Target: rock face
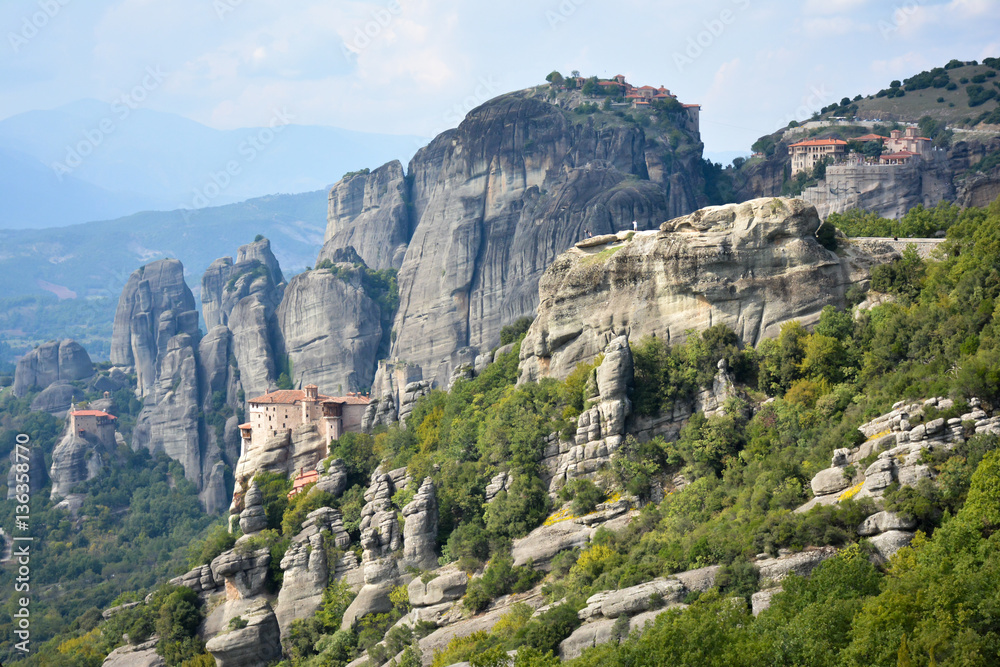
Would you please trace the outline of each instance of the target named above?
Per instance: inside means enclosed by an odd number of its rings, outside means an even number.
[[[31,411],[47,412],[59,418],[65,418],[67,412],[73,402],[80,400],[84,397],[84,392],[74,385],[67,382],[59,381],[48,386],[33,399],[30,406]]]
[[[682,342],[688,330],[698,331],[720,323],[731,327],[748,345],[778,334],[782,324],[795,319],[807,325],[815,321],[825,305],[843,306],[846,288],[867,277],[866,256],[843,259],[821,247],[813,235],[820,223],[814,208],[801,200],[760,199],[738,204],[710,207],[662,224],[659,231],[617,236],[612,244],[572,249],[558,257],[539,282],[540,306],[521,348],[520,381],[552,376],[562,379],[581,361],[595,357],[611,332],[629,331],[633,340],[652,334],[672,344]]]
[[[377,470],[373,474],[371,484],[365,494],[366,504],[362,510],[360,527],[361,533],[361,544],[363,548],[362,565],[364,573],[364,585],[343,616],[342,629],[350,629],[356,620],[370,613],[384,613],[393,607],[389,599],[389,594],[398,581],[399,571],[393,553],[403,546],[395,507],[391,500],[397,489],[405,488],[407,481],[404,468],[387,473]]]
[[[49,473],[52,480],[51,498],[66,497],[75,485],[92,479],[99,475],[112,454],[107,445],[96,439],[69,432],[65,433],[53,451],[51,468]]]
[[[70,339],[45,343],[23,356],[17,363],[12,391],[15,396],[21,397],[27,394],[32,388],[44,389],[57,382],[71,382],[88,379],[94,375],[94,368],[88,353],[80,344]]]
[[[442,134],[415,155],[404,178],[400,164],[392,162],[371,173],[348,176],[331,191],[326,243],[318,261],[334,258],[333,252],[351,247],[372,267],[399,267],[400,307],[393,327],[397,334],[389,356],[407,360],[423,368],[424,379],[444,385],[459,364],[452,356],[465,347],[471,350],[469,362],[498,344],[500,327],[532,313],[537,302],[537,281],[549,263],[589,231],[598,234],[631,228],[634,220],[642,230],[652,228],[664,219],[691,211],[703,202],[700,171],[695,158],[699,141],[696,121],[684,115],[663,126],[602,126],[592,116],[583,119],[546,100],[544,93],[532,90],[496,98],[472,111],[458,128]]]
[[[268,526],[263,505],[263,497],[257,485],[256,480],[252,480],[244,498],[244,508],[240,515],[239,523],[241,531],[246,535],[248,535],[259,532]]]
[[[133,433],[133,449],[144,448],[153,453],[162,451],[183,465],[186,477],[200,487],[202,482],[201,434],[199,424],[201,397],[199,389],[195,338],[183,332],[166,342],[166,348],[159,365],[159,376],[149,395],[150,399],[139,415]]]
[[[293,278],[277,311],[277,319],[282,345],[291,363],[296,381],[302,384],[314,384],[340,396],[349,391],[367,390],[374,377],[374,362],[382,337],[379,306],[364,292],[359,274],[354,272],[344,279],[325,269],[302,273]]]
[[[238,302],[231,313],[229,323],[233,338],[233,348],[240,374],[241,385],[247,400],[263,394],[275,385],[278,377],[276,361],[277,357],[276,346],[271,342],[276,333],[276,325],[273,320],[274,310],[259,294],[252,294]]]
[[[303,524],[303,530],[295,537],[280,564],[284,574],[275,612],[283,635],[287,632],[293,620],[312,616],[322,605],[323,593],[331,578],[331,573],[336,573],[337,562],[328,562],[324,542],[324,530],[338,549],[346,549],[350,543],[350,537],[344,529],[340,513],[330,507],[322,507],[310,513]]]
[[[619,336],[609,342],[604,349],[604,359],[596,372],[595,394],[587,399],[593,406],[578,417],[575,440],[565,447],[559,442],[559,454],[543,459],[543,465],[551,474],[550,490],[554,492],[573,479],[592,479],[601,468],[610,464],[611,457],[625,439],[626,419],[631,415],[632,406],[628,396],[633,383],[633,360],[627,337]]]
[[[231,618],[239,617],[247,624],[242,628],[230,630],[210,639],[206,644],[206,649],[215,658],[217,667],[264,667],[281,657],[280,631],[277,620],[269,603],[264,598],[250,602]]]
[[[436,569],[438,560],[435,551],[438,526],[438,508],[433,481],[427,476],[411,502],[402,508],[402,513],[405,518],[403,537],[403,557],[400,562],[403,567],[412,567],[424,570]]]
[[[396,160],[368,173],[359,173],[347,176],[333,187],[329,193],[328,222],[324,245],[316,264],[326,261],[343,261],[336,251],[353,247],[366,264],[373,269],[400,268],[412,232],[410,216],[407,207],[407,187],[402,165]]]
[[[166,348],[169,340],[178,333],[185,333],[193,337],[198,337],[198,319],[193,294],[184,281],[182,265],[178,260],[158,260],[133,272],[121,295],[115,317],[110,356],[114,366],[134,367],[137,374],[140,394],[145,396],[153,392],[157,376],[157,361]]]

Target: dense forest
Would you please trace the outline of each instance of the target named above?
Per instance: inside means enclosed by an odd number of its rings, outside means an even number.
[[[462,602],[467,614],[476,614],[500,596],[540,587],[550,606],[538,616],[527,605],[514,605],[491,630],[454,640],[432,664],[545,666],[558,663],[558,644],[581,624],[577,614],[592,594],[707,565],[724,565],[712,591],[688,596],[686,608],[667,609],[641,634],[621,628],[620,641],[589,649],[571,665],[991,665],[1000,660],[1000,459],[997,436],[978,436],[928,459],[937,480],[887,491],[884,508],[916,519],[920,530],[912,544],[883,565],[855,529],[875,508],[870,498],[794,513],[812,495],[808,484],[837,448],[855,446],[865,439],[856,428],[903,400],[949,395],[960,405],[975,396],[991,410],[1000,404],[1000,199],[987,209],[923,208],[897,223],[854,212],[827,221],[851,235],[888,232],[901,236],[945,232],[948,237],[931,260],[910,253],[873,271],[872,287],[885,294],[882,304],[863,311],[826,309],[812,331],[793,322],[755,348],[741,346],[734,333],[718,325],[671,347],[654,338],[631,341],[636,379],[632,401],[639,415],[661,414],[712,382],[718,360],[725,359],[741,391],[718,416],[694,415],[675,439],[627,440],[595,482],[576,480],[551,501],[538,469],[546,435],[573,432],[599,360],[579,366],[566,380],[516,384],[522,323],[503,334],[516,345],[477,376],[420,399],[406,426],[341,437],[331,455],[347,463],[349,489],[337,498],[316,490],[287,499],[288,479],[259,474],[269,528],[253,538],[278,562],[309,511],[325,505],[338,508],[356,545],[364,492],[374,469],[406,467],[412,479],[433,478],[440,510],[439,557],[474,575]],[[42,597],[37,610],[38,653],[12,664],[98,666],[114,646],[156,635],[169,665],[212,665],[195,631],[207,611],[192,592],[162,582],[233,547],[235,537],[199,513],[196,494],[173,462],[124,449],[112,474],[91,482],[77,519],[45,502],[33,510]],[[364,617],[349,631],[340,622],[353,593],[332,580],[317,615],[294,623],[282,667],[343,666],[367,649],[370,664],[384,664],[402,650],[401,665],[420,665],[416,640],[432,628],[395,624],[409,609],[405,588],[393,593],[393,610]],[[642,511],[620,532],[599,530],[587,547],[561,552],[548,573],[512,564],[511,542],[557,515],[585,515],[609,497],[630,497]],[[753,617],[747,601],[764,583],[751,561],[755,555],[825,545],[841,549],[807,578],[790,577],[767,611]],[[62,424],[9,397],[2,400],[3,444],[25,431],[49,453]],[[485,485],[500,469],[510,470],[514,483],[487,505]],[[150,595],[149,602],[102,620],[100,610]],[[126,417],[138,407],[121,395],[117,409]],[[401,508],[415,492],[407,487],[392,500]],[[0,646],[5,664],[16,657],[8,644]],[[4,500],[0,515],[5,524],[14,506]],[[1,611],[0,625],[10,624],[10,603]],[[281,572],[272,565],[272,585],[278,587]],[[851,307],[867,296],[854,289]],[[678,474],[688,483],[673,489]]]

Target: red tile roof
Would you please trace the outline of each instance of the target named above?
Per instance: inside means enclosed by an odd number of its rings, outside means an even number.
[[[280,404],[293,405],[307,399],[306,392],[302,390],[276,390],[250,400],[250,403],[263,404]],[[319,393],[318,398],[320,401],[330,398]]]
[[[842,145],[846,146],[847,142],[839,139],[816,139],[812,140],[808,140],[789,145],[790,147],[807,146],[819,146]]]
[[[348,396],[336,397],[328,398],[322,402],[327,403],[355,405],[368,405],[370,401],[370,398],[366,396],[356,395],[350,395]]]
[[[84,416],[103,417],[107,417],[111,419],[117,419],[115,416],[110,414],[103,411],[95,410],[78,410],[71,413],[73,417],[74,416]]]
[[[863,135],[856,138],[857,141],[869,141],[878,140],[880,141],[888,139],[888,137],[883,136],[872,133],[868,133],[870,134]]]
[[[304,472],[294,479],[292,489],[288,494],[289,499],[301,492],[304,487],[317,481],[319,476],[318,471],[314,470]]]
[[[247,429],[252,428],[252,424],[248,422],[249,423],[240,424],[237,428],[243,429]]]

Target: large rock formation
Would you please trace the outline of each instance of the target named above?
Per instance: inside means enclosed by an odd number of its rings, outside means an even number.
[[[374,377],[376,356],[382,337],[380,307],[364,292],[359,272],[345,268],[345,272],[334,273],[325,269],[302,273],[293,278],[277,311],[277,318],[282,346],[289,360],[297,383],[314,384],[338,395],[351,391],[368,390]]]
[[[75,485],[91,480],[100,474],[113,451],[107,444],[95,439],[67,431],[53,450],[50,474],[52,481],[51,498],[66,497]]]
[[[340,249],[354,248],[366,265],[374,269],[400,268],[412,232],[410,215],[407,206],[407,186],[402,166],[398,161],[393,161],[369,173],[361,172],[349,175],[335,185],[329,193],[328,222],[324,246],[316,263],[339,261],[341,256],[336,254]]]
[[[397,515],[397,508],[392,501],[392,497],[398,489],[404,489],[408,482],[405,468],[391,471],[387,473],[377,470],[373,473],[370,487],[365,493],[366,504],[362,510],[360,527],[361,533],[361,544],[363,548],[362,565],[364,572],[364,585],[343,615],[342,629],[350,629],[356,620],[368,614],[387,612],[393,607],[388,595],[399,580],[399,568],[393,553],[403,546]]]
[[[537,281],[555,257],[589,232],[600,234],[630,228],[635,220],[640,229],[652,228],[664,219],[687,212],[702,204],[696,121],[684,114],[645,128],[572,113],[569,107],[583,101],[572,94],[555,104],[546,101],[547,87],[499,97],[472,111],[457,129],[441,134],[412,159],[405,179],[398,164],[391,163],[369,174],[350,176],[331,191],[328,236],[320,259],[334,258],[333,252],[352,246],[371,266],[399,266],[400,305],[393,328],[396,334],[390,357],[404,359],[423,368],[425,380],[444,384],[463,361],[454,357],[459,350],[468,349],[469,362],[498,344],[500,327],[532,313],[537,302]],[[402,246],[407,245],[401,265],[397,263]]]
[[[259,295],[261,300],[272,311],[280,303],[284,282],[280,267],[270,248],[270,242],[266,238],[239,248],[236,263],[230,257],[220,258],[210,265],[203,277],[201,295],[203,315],[208,330],[220,325],[228,325],[230,316],[237,303],[251,295]]]
[[[867,278],[866,256],[842,258],[819,245],[814,234],[820,223],[814,208],[801,200],[760,199],[738,204],[710,207],[662,224],[659,232],[611,235],[584,241],[555,260],[539,284],[540,300],[538,314],[521,346],[520,380],[524,381],[549,376],[563,378],[581,361],[590,359],[600,352],[610,332],[629,331],[633,340],[653,334],[670,343],[682,342],[687,333],[722,323],[732,328],[746,344],[755,344],[762,338],[777,335],[783,323],[796,319],[808,325],[816,320],[825,305],[843,306],[845,290],[853,283]]]
[[[166,259],[151,263],[132,273],[120,298],[115,317],[110,356],[112,363],[117,366],[134,368],[137,375],[140,395],[145,396],[153,392],[157,377],[157,362],[166,351],[168,341],[177,333],[185,333],[193,337],[198,337],[198,317],[192,292],[184,281],[182,264],[177,260]]]
[[[144,448],[153,453],[162,451],[183,465],[186,477],[200,487],[203,474],[200,427],[199,423],[201,400],[199,389],[196,350],[196,341],[185,332],[170,339],[159,365],[159,375],[146,404],[137,419],[133,434],[133,449]]]
[[[408,567],[425,570],[431,570],[437,567],[438,560],[435,552],[438,526],[438,507],[433,480],[427,476],[411,502],[402,508],[402,513],[405,518],[403,533],[403,557],[400,562],[404,569]]]
[[[281,657],[280,632],[277,620],[271,607],[267,600],[261,598],[248,602],[230,615],[232,619],[241,619],[235,628],[214,637],[206,643],[206,649],[215,658],[217,667],[264,667]]]
[[[59,341],[51,341],[43,344],[23,356],[17,363],[12,391],[14,395],[20,397],[25,395],[32,389],[45,389],[56,382],[71,382],[88,379],[94,375],[94,367],[86,350],[76,341],[68,339]]]

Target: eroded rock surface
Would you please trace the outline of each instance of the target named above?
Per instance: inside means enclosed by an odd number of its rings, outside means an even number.
[[[18,360],[12,391],[15,396],[22,397],[32,389],[44,389],[57,382],[74,382],[91,378],[95,371],[89,355],[83,347],[75,341],[67,339],[44,343],[26,354]]]
[[[824,305],[843,306],[846,288],[867,277],[866,256],[842,258],[820,246],[814,235],[820,223],[814,208],[802,200],[774,198],[710,207],[661,224],[659,231],[619,235],[603,246],[571,249],[558,257],[540,280],[538,314],[521,346],[520,381],[535,380],[549,376],[564,379],[579,362],[591,359],[601,351],[609,333],[628,330],[633,341],[652,334],[671,344],[682,342],[688,331],[699,331],[718,324],[729,325],[747,345],[778,334],[782,324],[796,319],[806,325],[816,321]]]

